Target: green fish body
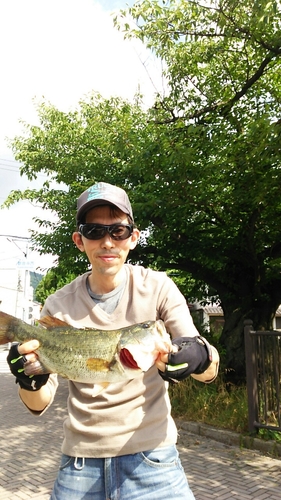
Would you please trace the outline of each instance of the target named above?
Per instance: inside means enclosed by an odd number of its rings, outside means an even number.
[[[38,340],[40,345],[36,351],[38,362],[29,364],[32,369],[29,373],[28,363],[25,370],[26,375],[49,373],[56,373],[64,378],[83,383],[94,383],[105,385],[135,378],[142,372],[147,371],[155,362],[160,353],[168,353],[171,349],[171,340],[161,320],[145,322],[116,330],[100,330],[88,328],[82,329],[75,328],[54,317],[45,317],[38,321],[43,326],[32,326],[19,319],[0,311],[0,344],[16,341],[22,343],[34,339]]]

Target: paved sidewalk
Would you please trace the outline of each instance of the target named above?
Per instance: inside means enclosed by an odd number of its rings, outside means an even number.
[[[62,439],[62,425],[66,412],[67,382],[61,379],[59,389],[53,406],[41,418],[33,417],[17,398],[17,387],[12,376],[8,371],[4,360],[7,353],[0,352],[0,449],[1,457],[0,480],[0,500],[48,500],[57,471],[60,458],[60,447]],[[181,430],[178,445],[183,465],[191,487],[197,500],[207,500],[211,499],[222,500],[281,500],[281,460],[267,457],[256,451],[241,449],[237,446],[227,445],[209,438]]]

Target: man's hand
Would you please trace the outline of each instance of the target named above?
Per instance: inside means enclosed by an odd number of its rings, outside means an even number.
[[[50,375],[46,374],[34,375],[38,366],[38,359],[36,354],[34,351],[39,347],[39,343],[36,339],[22,344],[14,344],[10,349],[7,359],[11,372],[16,378],[16,383],[19,383],[20,387],[28,391],[38,391],[42,386],[46,384]]]
[[[212,350],[210,345],[204,337],[198,336],[193,337],[180,337],[172,340],[173,350],[171,353],[161,355],[156,363],[160,376],[167,381],[180,381],[192,374],[200,374],[206,371],[212,362]]]

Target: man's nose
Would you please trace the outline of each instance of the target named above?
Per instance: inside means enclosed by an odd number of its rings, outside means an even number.
[[[101,242],[101,246],[105,248],[111,248],[115,246],[114,241],[109,234],[110,233],[106,233],[104,237],[102,238]]]

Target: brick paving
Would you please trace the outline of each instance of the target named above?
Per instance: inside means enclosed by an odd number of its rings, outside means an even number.
[[[17,398],[17,388],[13,376],[9,373],[5,362],[6,352],[0,352],[0,451],[1,457],[0,480],[0,500],[48,500],[57,471],[60,458],[60,447],[62,439],[62,425],[66,412],[67,382],[61,379],[55,401],[50,409],[40,418],[32,416]],[[222,500],[281,500],[281,460],[268,457],[255,450],[243,449],[181,430],[178,445],[183,465],[191,487],[197,500],[207,500],[211,499]]]

